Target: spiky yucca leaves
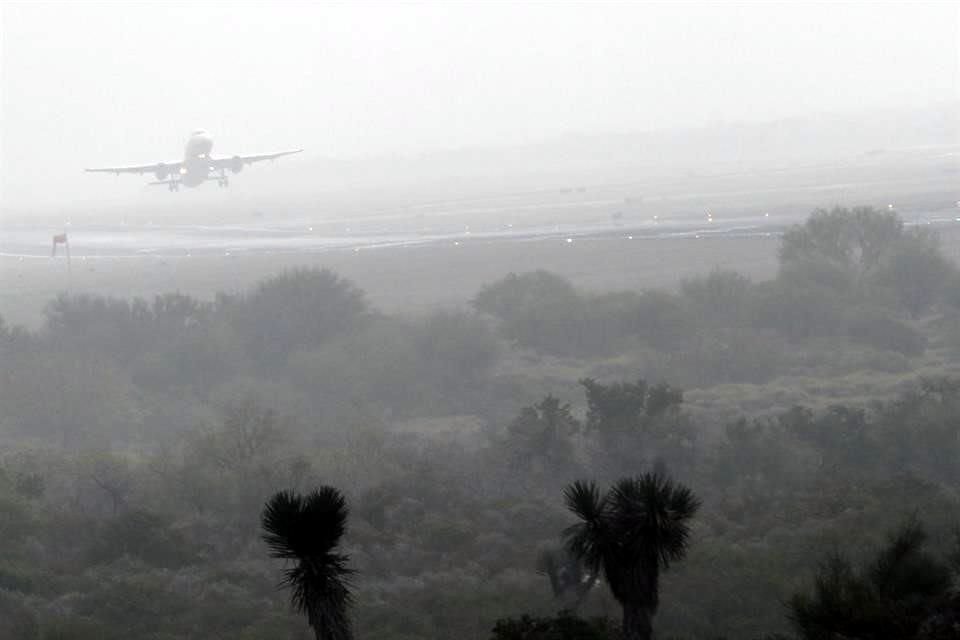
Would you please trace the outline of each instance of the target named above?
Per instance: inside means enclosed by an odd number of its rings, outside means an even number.
[[[636,584],[629,588],[645,590],[644,600],[654,613],[659,601],[659,572],[684,557],[689,546],[690,522],[701,504],[690,489],[658,473],[648,473],[636,478],[625,478],[617,482],[610,491],[610,508],[619,533],[622,556],[619,565],[626,581]]]
[[[629,638],[650,638],[652,618],[659,604],[659,573],[684,557],[689,545],[690,521],[701,504],[690,489],[659,473],[646,473],[638,477],[621,479],[603,496],[594,483],[577,481],[568,487],[564,495],[567,508],[581,521],[563,532],[569,551],[595,573],[602,571],[613,595],[624,608],[624,637]]]
[[[291,491],[279,491],[266,503],[261,516],[263,535],[273,557],[294,562],[293,566],[286,569],[282,586],[290,587],[292,604],[298,612],[305,614],[318,640],[350,640],[352,633],[347,611],[351,601],[348,578],[352,571],[346,565],[348,557],[336,550],[345,531],[348,512],[345,498],[336,488],[325,486],[304,495]]]
[[[602,496],[598,487],[593,482],[577,481],[565,488],[564,495],[566,507],[582,521],[566,529],[563,533],[569,551],[583,562],[588,571],[595,574],[599,573],[603,566],[605,558],[612,554],[613,535],[608,496]]]
[[[940,561],[924,550],[928,534],[917,520],[911,519],[890,535],[885,546],[880,549],[871,563],[856,571],[845,557],[835,554],[822,564],[809,593],[798,593],[789,601],[790,619],[803,638],[818,640],[822,638],[843,637],[877,640],[889,638],[912,638],[950,590],[951,580],[949,563]]]

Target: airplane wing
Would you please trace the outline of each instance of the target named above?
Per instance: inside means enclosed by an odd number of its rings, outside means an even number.
[[[231,169],[235,170],[245,165],[267,160],[273,160],[277,158],[302,152],[304,149],[295,149],[269,153],[250,155],[238,155],[227,158],[211,159],[211,166],[215,169]]]
[[[113,173],[117,175],[124,173],[133,173],[138,174],[151,173],[170,174],[179,172],[183,162],[158,163],[147,165],[108,167],[96,168],[86,168],[85,172],[92,172]]]

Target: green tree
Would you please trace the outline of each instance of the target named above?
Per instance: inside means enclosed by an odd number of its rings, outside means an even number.
[[[590,378],[579,380],[585,390],[588,408],[585,428],[603,433],[632,432],[642,429],[652,419],[679,408],[683,400],[683,392],[664,383],[653,386],[641,379],[634,383],[625,382],[603,385]]]
[[[564,494],[566,505],[581,521],[564,531],[567,547],[574,556],[582,560],[589,572],[603,575],[614,597],[622,605],[623,614],[622,627],[625,640],[649,640],[652,636],[652,621],[658,607],[660,573],[685,556],[689,545],[690,521],[700,507],[700,501],[689,488],[657,473],[645,473],[638,477],[620,479],[604,496],[594,483],[578,481],[567,487]]]
[[[890,288],[901,306],[914,316],[918,315],[929,309],[932,305],[944,297],[947,286],[955,269],[940,251],[939,239],[936,235],[918,230],[904,236],[896,250],[877,271],[875,279],[877,283]]]
[[[911,520],[891,535],[886,545],[878,551],[874,559],[857,571],[843,555],[833,555],[819,569],[811,590],[796,594],[789,602],[790,620],[804,640],[832,640],[836,637],[863,640],[883,640],[889,638],[914,638],[927,619],[937,612],[937,606],[948,594],[951,583],[949,565],[925,551],[926,531],[917,521]]]
[[[851,209],[836,207],[832,210],[818,209],[801,225],[793,226],[785,232],[781,243],[780,258],[782,267],[797,262],[818,262],[827,261],[863,274],[877,267],[883,259],[896,250],[904,236],[903,222],[895,212],[882,212],[869,207],[855,207]]]
[[[734,271],[715,269],[709,275],[685,280],[681,282],[681,292],[691,305],[692,310],[700,321],[711,328],[741,326],[744,322],[748,310],[753,285],[749,278]]]
[[[555,599],[560,602],[568,602],[569,606],[564,607],[562,611],[569,611],[576,612],[597,583],[598,576],[585,571],[582,561],[570,553],[568,549],[548,547],[542,550],[538,555],[536,561],[536,567],[537,573],[546,577],[549,581]]]
[[[560,276],[543,270],[519,275],[511,274],[505,278],[482,288],[473,301],[473,305],[478,311],[492,315],[501,321],[500,330],[504,336],[523,346],[558,355],[572,355],[583,352],[584,340],[588,338],[586,303],[570,282]]]
[[[580,430],[580,424],[571,412],[570,405],[562,402],[551,394],[535,405],[523,408],[518,416],[509,424],[509,444],[515,464],[527,466],[533,462],[539,462],[544,469],[567,469],[574,464],[574,449],[571,437]]]
[[[292,603],[298,612],[305,614],[317,640],[351,640],[352,632],[348,611],[352,598],[347,578],[352,572],[347,566],[348,557],[339,551],[338,547],[345,531],[348,512],[345,498],[339,490],[327,485],[304,495],[291,491],[281,491],[272,496],[265,505],[261,518],[264,539],[273,557],[295,562],[293,566],[286,569],[283,584],[291,589]]]
[[[284,366],[290,354],[298,350],[314,348],[335,336],[349,331],[369,318],[370,312],[363,292],[351,282],[326,269],[298,269],[286,272],[262,282],[249,294],[234,297],[221,295],[217,302],[217,310],[237,331],[247,345],[248,351],[257,363],[271,367]]]

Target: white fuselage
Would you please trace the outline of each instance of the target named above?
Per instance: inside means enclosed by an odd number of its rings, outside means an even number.
[[[211,169],[210,161],[213,144],[212,136],[204,130],[197,130],[192,133],[185,146],[185,155],[180,174],[179,180],[183,185],[193,187],[203,183],[208,177]]]

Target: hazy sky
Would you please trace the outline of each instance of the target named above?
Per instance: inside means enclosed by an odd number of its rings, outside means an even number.
[[[888,106],[922,105],[959,99],[960,3],[783,4],[509,3],[321,4],[245,3],[7,4],[0,5],[3,199],[7,202],[91,193],[108,188],[139,189],[142,181],[130,176],[124,184],[79,173],[83,166],[179,160],[185,136],[194,128],[207,128],[216,136],[215,152],[230,154],[304,145],[310,154],[334,158],[535,140],[568,132],[641,130]]]

